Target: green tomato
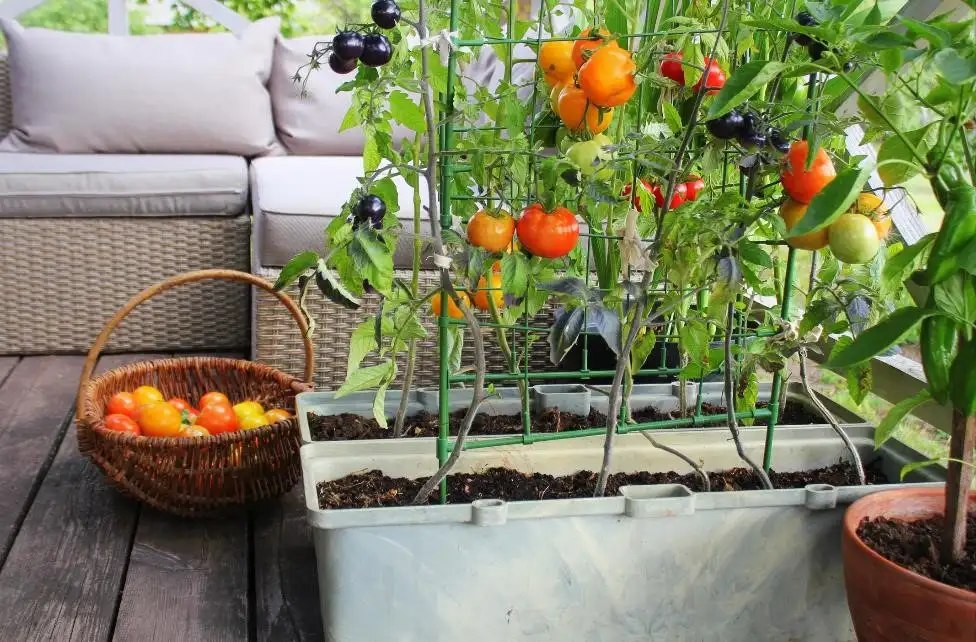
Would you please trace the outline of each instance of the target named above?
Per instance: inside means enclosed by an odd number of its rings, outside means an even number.
[[[602,180],[609,180],[613,175],[613,168],[604,162],[611,160],[611,154],[603,149],[606,145],[611,145],[612,141],[602,133],[590,140],[575,143],[567,150],[566,154],[570,161],[576,165],[584,176],[596,178]]]
[[[881,245],[875,226],[867,216],[850,212],[842,215],[828,227],[829,247],[837,259],[843,262],[851,264],[862,264],[871,261],[877,253]]]

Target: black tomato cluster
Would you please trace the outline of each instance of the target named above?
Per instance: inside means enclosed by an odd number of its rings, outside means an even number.
[[[790,146],[790,140],[780,129],[766,126],[758,114],[751,112],[744,112],[734,109],[724,115],[706,122],[706,126],[710,134],[717,139],[726,140],[735,139],[744,147],[750,149],[768,147],[780,153],[788,153]]]
[[[351,219],[353,224],[354,229],[359,229],[361,226],[366,225],[373,229],[381,229],[387,208],[385,203],[379,196],[368,194],[360,199],[352,209]]]
[[[346,74],[355,70],[360,62],[368,67],[379,67],[389,62],[393,54],[392,46],[388,38],[380,33],[347,30],[339,32],[332,40],[332,50],[328,62],[331,69],[338,74]],[[372,5],[371,16],[375,26],[384,29],[392,29],[399,23],[401,16],[400,6],[393,0],[378,0]]]
[[[798,44],[807,48],[808,54],[812,60],[817,61],[821,59],[824,53],[828,51],[828,47],[822,42],[814,39],[808,35],[801,33],[797,33],[793,35],[793,40]],[[806,27],[814,27],[818,25],[818,21],[809,13],[804,11],[798,13],[795,17],[796,22],[800,25]],[[854,64],[848,61],[843,64],[843,72],[851,72],[854,68]]]

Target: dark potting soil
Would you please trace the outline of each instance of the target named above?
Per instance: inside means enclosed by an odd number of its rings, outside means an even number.
[[[312,439],[316,441],[335,441],[391,438],[393,430],[382,428],[374,419],[348,413],[324,416],[309,412],[308,421]],[[592,409],[587,417],[561,412],[557,409],[549,409],[541,413],[534,414],[532,420],[532,431],[539,433],[550,433],[606,426],[606,416]],[[493,416],[483,414],[476,416],[469,435],[506,435],[522,433],[522,418],[518,414]],[[404,437],[435,437],[438,433],[438,415],[424,412],[407,419],[404,426]],[[780,424],[801,425],[819,423],[824,421],[818,414],[797,403],[789,403],[779,421]],[[651,408],[634,413],[634,421],[643,422],[673,419],[677,414],[667,414]],[[450,435],[457,435],[466,410],[458,410],[450,415]],[[727,412],[724,407],[703,403],[702,414],[719,414]],[[758,407],[766,407],[762,402]],[[389,423],[392,428],[392,418]]]
[[[448,503],[469,503],[475,500],[491,498],[513,501],[591,497],[598,475],[590,471],[580,471],[572,475],[556,476],[538,473],[528,474],[496,466],[481,473],[460,473],[447,476]],[[363,473],[351,475],[329,482],[320,482],[316,488],[321,509],[334,509],[400,506],[408,505],[427,479],[390,478],[377,469]],[[856,474],[851,464],[841,463],[829,467],[797,472],[769,472],[775,488],[802,488],[808,484],[823,483],[840,486],[857,484]],[[615,473],[609,477],[606,496],[615,496],[622,485],[682,484],[696,491],[703,490],[702,482],[695,473],[682,474],[670,472]],[[751,470],[744,467],[709,473],[712,492],[761,489],[759,481]],[[870,466],[866,472],[870,484],[883,484],[888,482],[880,469]],[[433,492],[427,503],[438,503],[438,494]]]
[[[968,535],[963,558],[952,565],[943,565],[937,561],[944,519],[940,516],[909,522],[895,519],[879,518],[861,521],[856,533],[866,545],[885,558],[902,567],[929,578],[948,585],[976,592],[976,512],[970,511],[967,518]]]

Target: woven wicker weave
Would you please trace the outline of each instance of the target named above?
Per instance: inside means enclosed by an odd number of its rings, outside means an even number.
[[[89,380],[101,351],[115,327],[137,306],[169,288],[206,279],[230,279],[270,290],[272,285],[252,275],[228,270],[206,270],[177,276],[144,290],[132,299],[104,326],[89,353],[78,389],[78,449],[92,460],[121,491],[160,510],[183,516],[215,515],[229,508],[279,496],[290,490],[301,477],[299,451],[301,442],[295,417],[264,427],[198,438],[171,438],[136,436],[105,429],[103,419],[107,401],[117,392],[130,391],[141,385],[155,385],[167,398],[175,396],[195,401],[208,391],[223,391],[234,403],[252,399],[267,407],[284,408],[295,413],[295,394],[310,389],[311,385],[265,365],[230,359],[197,357],[137,363],[112,370],[95,379]],[[295,304],[285,295],[275,294],[275,300],[289,315],[301,336],[307,328]],[[304,381],[311,380],[314,365],[311,341],[302,343],[305,356]]]
[[[316,323],[313,341],[316,347],[316,365],[315,388],[321,390],[336,390],[346,378],[349,339],[356,326],[376,313],[379,303],[379,297],[369,295],[360,310],[351,311],[330,302],[314,288],[307,298],[307,306]],[[302,364],[301,337],[294,325],[273,298],[259,291],[256,295],[255,337],[254,352],[255,360],[289,373],[299,372]],[[430,336],[418,346],[414,387],[434,387],[438,384],[439,357],[436,341],[435,319],[429,317],[423,322]],[[492,330],[484,330],[488,372],[506,372],[507,367]],[[548,343],[543,339],[535,342],[530,349],[530,366],[532,371],[550,371],[555,369],[549,361]],[[421,289],[426,292],[437,284],[438,272],[424,270],[421,274]],[[531,324],[536,327],[547,327],[551,324],[552,310],[547,308]],[[462,359],[463,366],[472,366],[473,352],[470,342],[466,342]],[[271,280],[277,277],[277,270],[267,270],[261,275]],[[398,270],[397,276],[409,282],[411,273]],[[288,290],[293,297],[297,297],[297,285]],[[375,362],[367,358],[365,365]]]
[[[0,354],[87,352],[105,321],[124,304],[131,293],[173,275],[192,270],[217,267],[249,271],[249,216],[233,218],[184,217],[174,218],[120,218],[22,219],[0,218],[0,295],[8,307],[0,337]],[[109,344],[109,351],[162,351],[240,349],[249,345],[249,290],[241,283],[210,282],[192,285],[151,301],[133,313],[132,322],[122,327]]]

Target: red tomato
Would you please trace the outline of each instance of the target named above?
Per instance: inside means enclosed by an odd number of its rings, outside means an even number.
[[[522,246],[533,255],[548,258],[558,258],[569,254],[576,245],[579,237],[579,226],[574,213],[564,207],[558,207],[550,213],[546,212],[541,204],[534,204],[525,209],[517,224],[517,235]]]
[[[121,392],[112,396],[108,402],[106,408],[106,414],[111,415],[119,414],[134,419],[138,408],[137,402],[133,394],[128,392]]]
[[[176,408],[181,412],[186,411],[194,414],[198,414],[198,412],[190,403],[183,399],[174,397],[168,400],[168,403]]]
[[[806,169],[806,160],[808,152],[808,143],[804,140],[793,142],[786,158],[786,167],[781,176],[782,185],[787,194],[794,200],[801,203],[807,204],[837,175],[832,162],[823,148],[818,149],[810,169]]]
[[[660,74],[683,86],[685,82],[684,73],[682,62],[683,56],[682,52],[674,52],[665,55],[660,66]]]
[[[719,66],[717,61],[713,61],[708,57],[704,57],[704,67],[705,71],[702,76],[692,87],[693,91],[697,92],[701,86],[703,79],[706,83],[705,88],[708,95],[716,95],[726,82],[726,76]]]
[[[230,405],[219,403],[213,403],[204,407],[196,420],[195,424],[203,427],[213,434],[236,431],[239,426],[239,421],[237,416]]]
[[[705,189],[705,184],[701,177],[695,176],[691,176],[685,184],[687,194],[686,199],[689,201],[695,201],[700,193]]]
[[[227,396],[220,392],[208,392],[200,398],[199,407],[202,411],[209,405],[216,403],[228,406],[229,408],[231,405]]]
[[[141,435],[142,432],[138,424],[133,419],[126,415],[122,414],[110,414],[104,418],[104,425],[106,429],[114,431],[126,433],[134,435]]]
[[[670,205],[667,210],[675,209],[686,201],[687,191],[686,185],[682,183],[677,185],[672,196]],[[661,208],[664,204],[665,195],[662,191],[660,185],[654,185],[652,192],[655,198],[656,205]]]
[[[621,196],[625,198],[630,196],[632,191],[632,184],[627,184],[622,191]],[[642,209],[639,196],[635,196],[633,200],[634,207],[638,212],[642,212]],[[648,183],[641,178],[641,181],[647,190],[653,192],[653,187]]]

